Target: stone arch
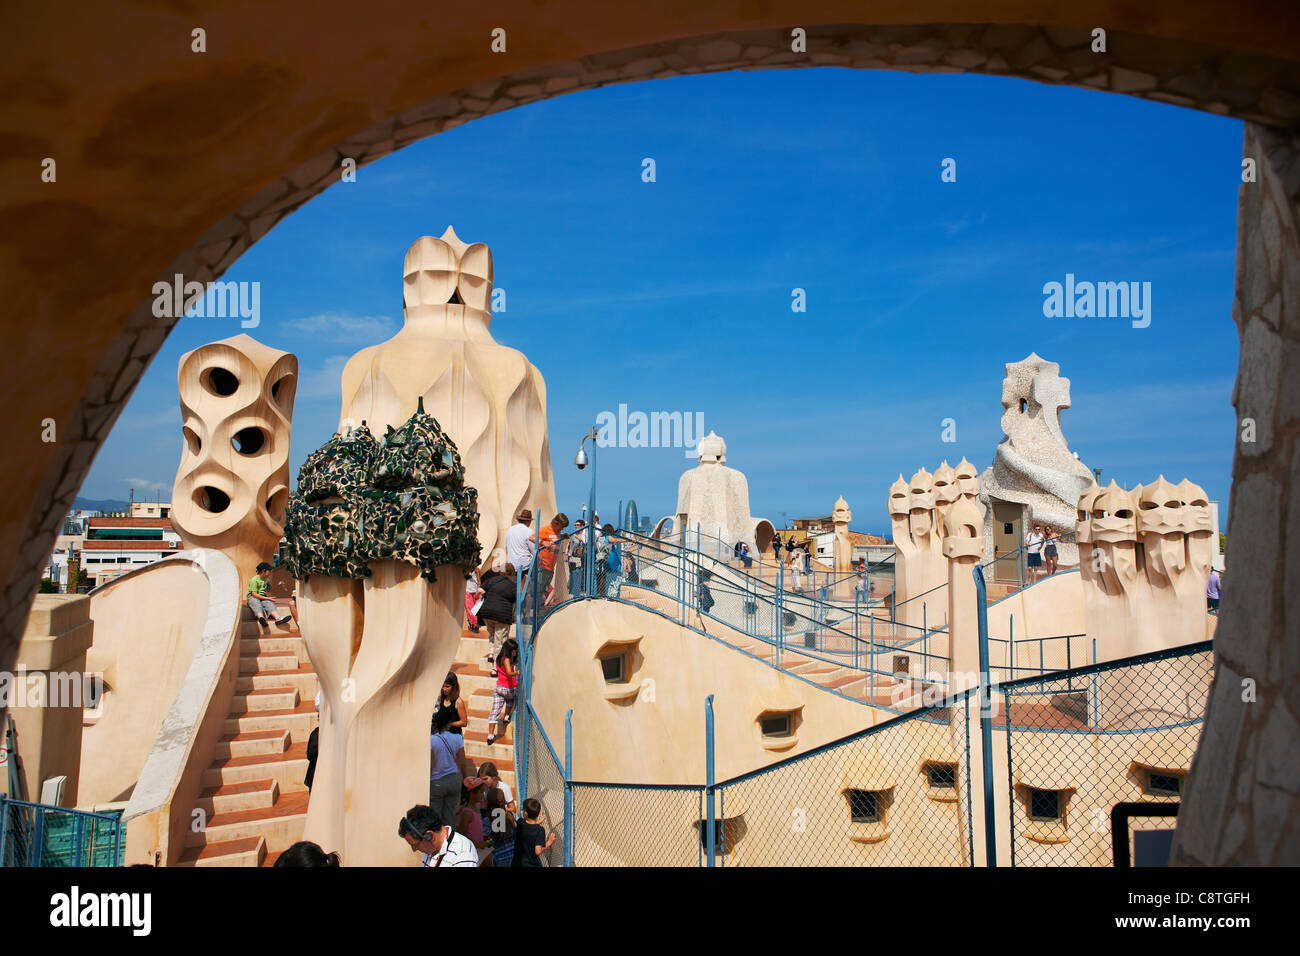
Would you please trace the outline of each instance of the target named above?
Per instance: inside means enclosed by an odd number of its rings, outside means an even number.
[[[2,140],[36,171],[47,157],[60,161],[57,185],[34,172],[11,176],[3,206],[10,229],[0,239],[1,275],[21,277],[6,297],[10,367],[0,434],[11,453],[2,467],[13,519],[0,528],[0,569],[7,586],[0,604],[0,669],[12,669],[42,562],[96,452],[176,319],[154,315],[152,285],[180,273],[189,281],[214,281],[283,217],[336,181],[344,158],[362,166],[410,143],[479,117],[568,92],[622,82],[721,70],[840,66],[927,72],[980,72],[1117,92],[1247,120],[1246,156],[1259,162],[1257,202],[1244,189],[1239,234],[1237,319],[1243,336],[1238,411],[1269,421],[1269,440],[1237,452],[1232,513],[1243,485],[1275,504],[1274,522],[1300,492],[1283,463],[1291,459],[1291,409],[1276,400],[1281,382],[1297,378],[1295,351],[1279,344],[1298,338],[1296,304],[1280,292],[1295,287],[1300,109],[1300,29],[1286,0],[1251,4],[1210,0],[1189,17],[1183,0],[1088,0],[1048,11],[1026,0],[935,0],[919,10],[858,0],[666,1],[655,18],[585,0],[458,11],[455,22],[430,22],[403,5],[361,18],[342,0],[320,0],[312,16],[347,28],[303,30],[299,8],[284,0],[204,14],[210,48],[200,55],[190,47],[191,24],[167,10],[118,0],[97,5],[71,22],[50,6],[26,14],[23,44],[0,58],[0,73],[16,100]],[[1226,590],[1221,635],[1260,600],[1244,583]],[[500,18],[508,25],[512,54],[494,54],[487,39]],[[1243,534],[1237,555],[1267,556],[1269,543]],[[1245,623],[1251,634],[1280,641],[1281,615],[1271,631],[1252,615]],[[59,426],[56,442],[35,440],[47,418]],[[806,29],[807,50],[791,50],[791,27]],[[1092,30],[1106,29],[1106,54],[1092,52]],[[1270,588],[1275,576],[1261,571],[1256,587]]]

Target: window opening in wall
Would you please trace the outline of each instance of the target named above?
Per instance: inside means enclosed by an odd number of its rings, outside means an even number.
[[[1164,772],[1153,770],[1147,770],[1144,792],[1151,795],[1168,796],[1180,796],[1184,777],[1182,773]]]
[[[875,791],[851,789],[848,793],[851,823],[877,823],[882,822],[882,813],[884,804],[882,791]]]
[[[1028,795],[1028,809],[1029,819],[1042,821],[1059,822],[1062,817],[1061,792],[1054,790],[1043,790],[1030,788]]]
[[[604,678],[607,683],[618,683],[627,681],[626,653],[603,655],[599,658]]]
[[[955,764],[947,763],[931,763],[926,765],[926,772],[928,784],[931,789],[943,789],[948,790],[955,789],[956,769]]]
[[[789,737],[793,732],[793,715],[788,713],[763,716],[760,720],[760,726],[763,737]]]

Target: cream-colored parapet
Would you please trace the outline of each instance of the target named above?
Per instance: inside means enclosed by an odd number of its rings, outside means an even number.
[[[414,414],[419,397],[457,446],[463,460],[466,484],[478,489],[479,533],[484,563],[504,560],[504,536],[522,507],[548,517],[557,513],[546,425],[546,391],[542,375],[520,351],[497,344],[490,333],[493,275],[491,251],[484,243],[465,244],[449,226],[441,238],[421,237],[408,250],[404,266],[405,325],[390,340],[357,353],[346,364],[342,378],[342,428],[365,421],[376,436],[382,436],[387,425],[398,426]]]
[[[271,558],[283,533],[284,513],[289,491],[289,441],[298,370],[296,356],[266,346],[243,334],[192,350],[181,358],[177,374],[183,421],[184,444],[174,486],[170,518],[187,549],[207,548],[224,552],[235,564],[241,584],[251,577],[257,564]]]

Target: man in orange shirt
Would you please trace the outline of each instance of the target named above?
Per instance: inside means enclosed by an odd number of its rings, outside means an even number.
[[[563,544],[561,534],[570,522],[565,514],[559,512],[548,525],[538,530],[538,593],[543,603],[547,603],[545,596],[554,576],[557,559]]]

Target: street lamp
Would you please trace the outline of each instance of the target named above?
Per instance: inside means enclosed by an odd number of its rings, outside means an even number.
[[[574,459],[574,465],[579,470],[585,469],[589,461],[592,467],[592,472],[588,506],[586,558],[584,562],[584,588],[587,596],[592,596],[595,584],[595,503],[596,467],[595,463],[598,429],[594,427],[583,437]],[[589,439],[592,444],[592,451],[589,459],[584,446]]]

